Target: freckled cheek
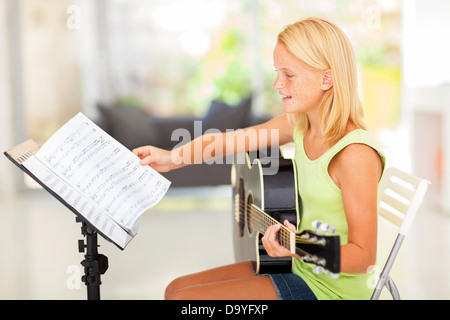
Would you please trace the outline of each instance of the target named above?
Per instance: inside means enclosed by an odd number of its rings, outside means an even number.
[[[293,86],[291,90],[290,91],[293,97],[297,98],[298,99],[304,99],[310,95],[311,93],[311,88],[310,88],[307,86],[301,84],[299,85]]]
[[[305,81],[301,83],[298,83],[293,89],[293,91],[297,97],[304,99],[310,99],[317,94],[317,88],[316,88],[312,85],[312,81]]]

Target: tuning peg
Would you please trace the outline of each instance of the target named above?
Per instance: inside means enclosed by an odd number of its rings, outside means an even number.
[[[317,221],[319,220],[315,220],[312,222],[312,226],[315,230],[315,233],[317,234],[320,232],[318,232],[320,227],[322,223],[323,222]]]
[[[334,226],[331,227],[333,237],[335,234],[336,236],[336,227]]]
[[[315,230],[315,234],[319,234],[319,231],[322,231],[324,235],[325,234],[331,230],[332,234],[335,235],[336,229],[335,227],[317,220],[316,220],[312,222],[312,226]]]
[[[320,227],[321,223],[320,221],[316,220],[315,219],[312,223],[312,227],[316,229],[318,229]]]
[[[327,223],[322,223],[319,228],[319,230],[320,230],[325,234],[331,229],[330,225],[326,224]]]
[[[328,272],[328,276],[333,279],[335,279],[339,278],[339,273],[336,273]]]
[[[315,228],[315,232],[316,234],[320,234],[319,230],[320,231],[324,234],[326,234],[328,230],[330,230],[331,227],[327,224],[317,220],[316,220],[312,222],[312,227]]]
[[[325,272],[325,269],[321,266],[316,266],[312,268],[312,272],[315,274],[321,274]]]
[[[339,278],[339,273],[333,273],[325,269],[324,267],[320,266],[316,266],[312,268],[312,272],[315,274],[324,274],[328,276],[333,279],[335,279]]]

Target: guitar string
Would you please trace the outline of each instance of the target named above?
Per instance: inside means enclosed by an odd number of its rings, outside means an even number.
[[[263,216],[260,211],[248,204],[247,207],[249,209],[250,213],[254,213],[250,216],[251,218],[251,222],[256,222],[256,225],[259,221],[259,226],[262,226],[264,228],[264,233],[268,226],[279,224],[281,227],[280,231],[281,235],[281,239],[286,242],[290,242],[291,235],[291,231],[289,230],[283,225],[278,221],[271,217],[265,214]],[[262,225],[260,224],[263,223]]]
[[[291,231],[278,221],[270,216],[253,207],[251,204],[247,204],[247,208],[249,209],[251,213],[255,214],[250,216],[252,217],[260,220],[253,220],[257,222],[263,221],[264,222],[269,222],[269,226],[273,225],[278,224],[281,226],[280,232],[285,236],[288,237],[285,239],[290,239],[290,238],[292,231]],[[296,238],[303,241],[308,241],[298,236],[296,234]],[[267,224],[262,226],[268,228]],[[239,207],[243,210],[243,205]],[[242,200],[241,202],[242,205],[244,204]]]
[[[247,205],[251,213],[255,213],[251,217],[252,221],[260,222],[261,220],[265,222],[269,221],[269,226],[276,224],[280,224],[281,228],[280,230],[282,239],[288,243],[290,243],[291,235],[292,231],[288,229],[278,221],[250,205]],[[312,239],[306,239],[301,236],[294,233],[295,242],[299,244],[311,244],[315,245],[318,244],[316,240]],[[268,227],[267,225],[263,225],[263,227]],[[285,248],[290,249],[290,246]],[[302,250],[297,247],[297,249]]]
[[[269,215],[263,211],[254,207],[250,204],[247,204],[247,208],[249,209],[251,213],[256,213],[251,217],[256,217],[260,219],[263,219],[263,221],[267,221],[274,222],[269,225],[269,226],[273,225],[278,224],[282,227],[279,231],[284,232],[289,237],[292,232],[280,222]],[[299,235],[295,233],[295,237],[298,241],[302,241],[304,243],[312,244],[316,242],[315,240],[310,239],[306,239]],[[243,208],[244,201],[240,199],[240,209],[244,209]]]
[[[262,229],[263,234],[269,226],[277,224],[281,226],[279,233],[280,244],[287,249],[290,250],[290,246],[286,246],[284,242],[285,242],[289,245],[291,241],[291,235],[292,231],[288,229],[282,224],[278,221],[263,211],[252,206],[252,204],[247,204],[247,210],[245,210],[245,201],[239,197],[239,216],[243,216],[247,215],[247,220],[250,212],[250,221],[247,223],[254,224]],[[312,239],[305,239],[295,233],[295,243],[311,244],[315,244],[316,241]],[[311,255],[305,250],[295,246],[295,252],[301,256],[307,257]]]
[[[250,213],[254,213],[250,217],[253,218],[253,222],[269,222],[269,225],[267,226],[267,223],[262,225],[261,224],[257,225],[267,229],[267,227],[273,225],[278,224],[281,226],[280,232],[281,234],[281,238],[288,244],[290,243],[291,235],[292,231],[289,230],[277,220],[264,213],[264,216],[261,211],[255,208],[251,204],[247,204],[247,208],[249,209]],[[296,234],[295,235],[295,239],[297,243],[310,244],[315,243],[312,240],[304,239]],[[244,201],[240,199],[240,209],[244,209]],[[264,228],[263,233],[266,232]],[[246,212],[241,212],[244,214]]]
[[[286,242],[290,240],[290,235],[291,231],[285,229],[285,226],[284,226],[280,223],[271,217],[266,215],[266,216],[263,215],[256,209],[249,204],[247,204],[247,207],[250,211],[250,213],[255,213],[250,216],[251,218],[250,222],[251,220],[256,227],[260,226],[261,228],[265,230],[260,230],[264,233],[268,226],[274,225],[276,224],[280,224],[282,228],[280,230],[281,234],[281,238]],[[241,203],[240,209],[244,209],[244,204],[242,200]]]
[[[251,222],[271,221],[276,222],[269,225],[280,224],[282,228],[281,227],[280,231],[282,235],[283,242],[280,242],[285,248],[290,250],[289,244],[290,242],[290,235],[291,231],[283,228],[287,228],[285,226],[281,225],[278,221],[273,218],[269,216],[263,216],[260,211],[256,209],[249,204],[247,204],[247,208],[251,210],[249,211],[256,214],[251,215]],[[307,256],[311,255],[307,251],[296,246],[296,253],[302,255]],[[311,241],[306,240],[296,235],[296,243],[311,244]],[[240,201],[240,209],[243,209],[245,205],[244,205],[243,201]],[[262,227],[267,229],[267,225],[263,225]],[[283,244],[287,243],[288,246],[283,245]],[[263,234],[266,231],[264,230]],[[241,213],[245,214],[244,212]]]

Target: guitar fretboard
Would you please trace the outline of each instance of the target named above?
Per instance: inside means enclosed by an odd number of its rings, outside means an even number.
[[[269,227],[275,225],[280,225],[281,228],[278,234],[278,240],[281,245],[287,249],[292,253],[295,253],[295,238],[296,234],[287,228],[277,220],[273,218],[258,207],[253,204],[248,206],[248,211],[249,223],[250,227],[260,233],[264,234]]]

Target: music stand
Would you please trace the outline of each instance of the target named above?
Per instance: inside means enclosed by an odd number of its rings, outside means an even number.
[[[39,150],[40,146],[32,140],[28,140],[23,143],[8,151],[4,152],[5,156],[40,185],[53,196],[57,199],[76,215],[76,222],[81,224],[81,232],[86,240],[86,244],[83,239],[78,241],[78,249],[81,254],[86,251],[84,260],[80,262],[84,269],[84,274],[81,279],[87,285],[87,300],[100,300],[100,295],[101,275],[105,274],[108,267],[108,257],[98,253],[98,234],[102,235],[105,239],[113,243],[122,250],[123,249],[92,224],[75,209],[49,187],[39,179],[22,164],[27,159],[35,154]]]

